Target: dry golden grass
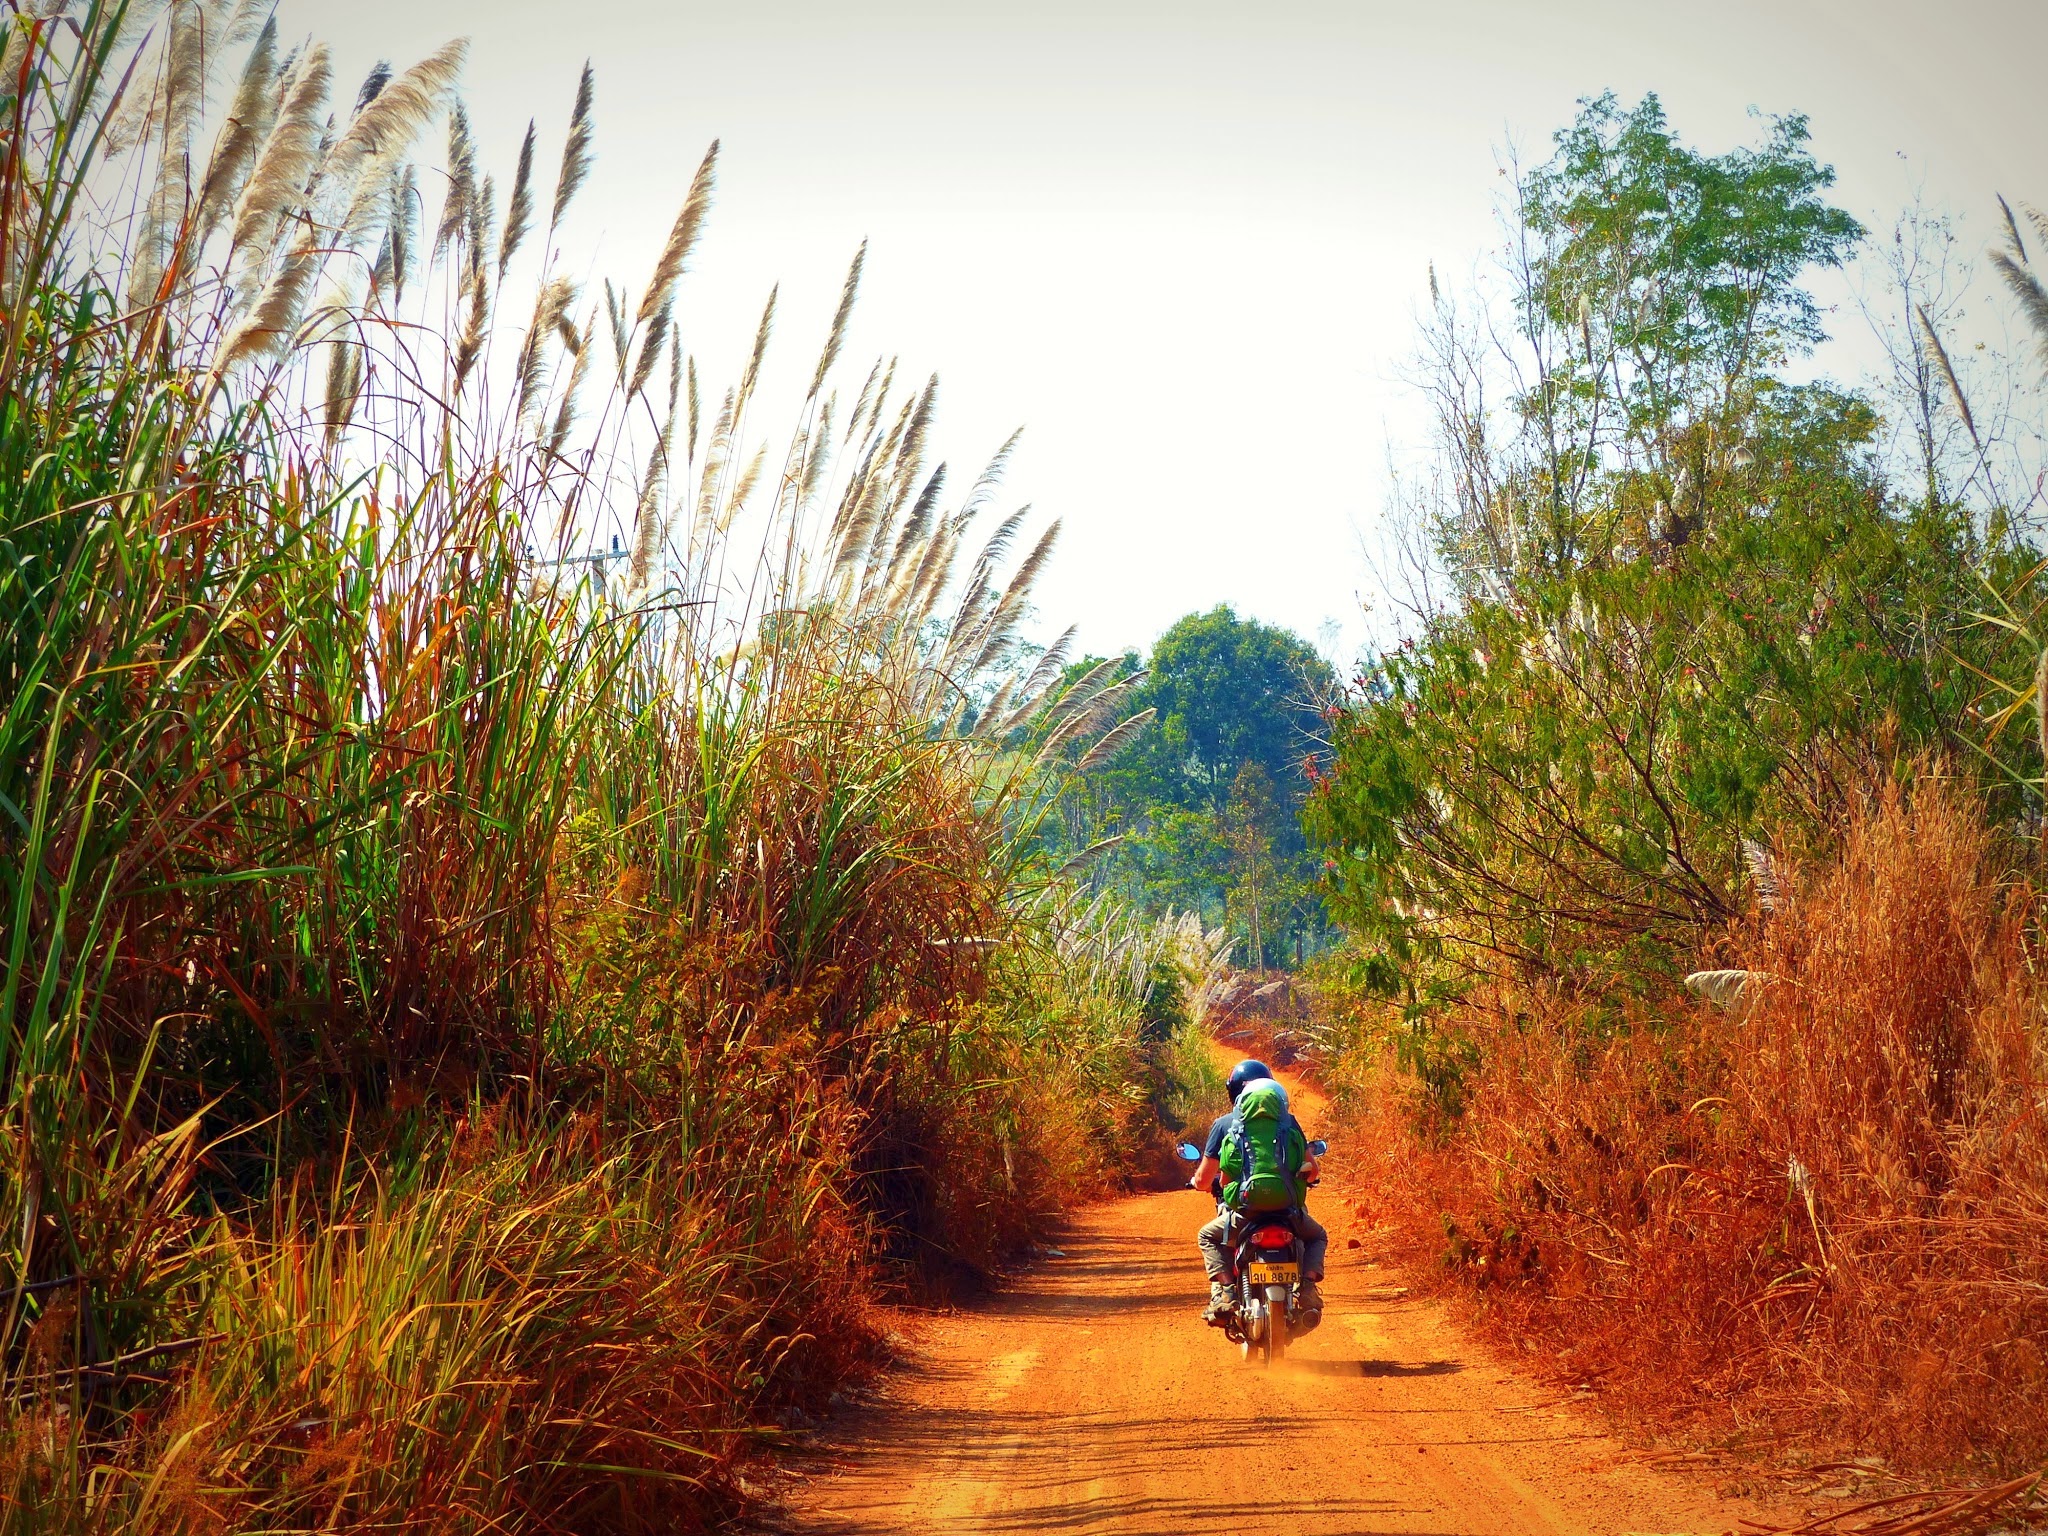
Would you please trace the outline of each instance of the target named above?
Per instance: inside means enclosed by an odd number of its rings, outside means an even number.
[[[1476,1298],[1487,1325],[1564,1378],[1596,1382],[1605,1401],[1651,1425],[1734,1441],[1873,1451],[1899,1469],[2028,1471],[2048,1454],[2048,1174],[2039,936],[2031,887],[2006,878],[1968,790],[1923,774],[1910,791],[1889,783],[1861,804],[1835,861],[1808,874],[1777,908],[1727,936],[1717,964],[1758,974],[1727,1011],[1671,990],[1614,1018],[1535,989],[1491,991],[1455,1020],[1477,1054],[1463,1114],[1450,1123],[1425,1112],[1386,1062],[1373,1072],[1368,1213],[1382,1217],[1396,1248]]]

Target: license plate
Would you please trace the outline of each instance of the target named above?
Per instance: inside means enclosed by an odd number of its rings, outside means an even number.
[[[1254,1263],[1248,1266],[1248,1279],[1253,1285],[1292,1284],[1298,1280],[1298,1265],[1290,1263]]]

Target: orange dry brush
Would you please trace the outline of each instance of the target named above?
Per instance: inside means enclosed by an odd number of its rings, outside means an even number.
[[[1673,991],[1617,1020],[1536,989],[1490,991],[1456,1021],[1478,1052],[1466,1110],[1451,1126],[1380,1125],[1372,1138],[1393,1220],[1413,1255],[1436,1254],[1455,1281],[1483,1293],[1482,1312],[1499,1332],[1547,1355],[1565,1376],[1598,1380],[1616,1404],[1653,1423],[1856,1446],[1908,1467],[2033,1468],[2048,1450],[2048,1137],[2043,1120],[2039,909],[2028,884],[2005,877],[1967,791],[1927,778],[1910,791],[1888,784],[1856,811],[1837,859],[1723,942],[1722,962],[1752,974],[1726,1012]]]

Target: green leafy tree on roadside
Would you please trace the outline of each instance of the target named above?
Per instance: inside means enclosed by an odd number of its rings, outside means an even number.
[[[1981,687],[1985,633],[1969,619],[1983,569],[2017,558],[2011,546],[1945,508],[1901,503],[1886,487],[1870,450],[1878,419],[1860,396],[1783,379],[1783,363],[1819,338],[1818,310],[1801,277],[1844,256],[1858,228],[1821,199],[1832,175],[1809,156],[1803,119],[1772,120],[1761,146],[1705,157],[1676,140],[1653,97],[1628,112],[1601,96],[1558,136],[1555,156],[1523,182],[1512,266],[1525,358],[1506,427],[1480,407],[1454,327],[1438,332],[1436,390],[1453,493],[1429,528],[1457,597],[1365,673],[1333,728],[1334,766],[1309,805],[1333,912],[1354,940],[1357,976],[1421,1014],[1477,976],[1540,977],[1603,996],[1691,958],[1701,934],[1739,911],[1772,838],[1823,837],[1843,809],[1863,753],[1960,740]]]

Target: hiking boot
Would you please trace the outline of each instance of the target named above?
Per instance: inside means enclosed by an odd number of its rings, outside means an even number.
[[[1226,1320],[1235,1310],[1236,1304],[1232,1289],[1222,1281],[1212,1281],[1210,1287],[1210,1301],[1203,1315],[1205,1322],[1211,1326],[1224,1327]]]
[[[1323,1309],[1323,1301],[1319,1289],[1313,1280],[1303,1280],[1299,1285],[1296,1293],[1295,1308],[1297,1314],[1310,1328],[1319,1320]]]

